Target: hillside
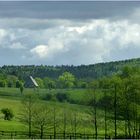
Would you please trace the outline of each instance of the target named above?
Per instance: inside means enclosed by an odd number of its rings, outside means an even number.
[[[89,65],[85,65],[75,66],[71,65],[71,66],[66,65],[58,66],[52,66],[40,65],[36,66],[34,65],[30,65],[12,66],[14,65],[6,66],[7,65],[0,67],[0,73],[2,73],[8,75],[12,75],[16,76],[20,79],[22,79],[26,81],[28,80],[27,76],[31,75],[34,77],[45,78],[43,77],[48,77],[53,79],[57,79],[60,75],[66,71],[72,73],[77,79],[90,80],[97,79],[104,76],[112,75],[112,74],[120,71],[123,67],[127,65],[130,66],[140,66],[140,58],[136,58],[138,59],[132,59],[120,61],[113,62],[101,63]]]
[[[52,99],[48,100],[47,99],[43,99],[43,96],[48,95],[51,91],[44,89],[40,89],[39,91],[35,91],[32,89],[25,89],[24,91],[24,95],[21,95],[19,89],[15,88],[0,88],[0,110],[3,108],[9,108],[13,111],[14,115],[13,119],[9,121],[4,120],[2,115],[4,114],[0,113],[0,137],[3,138],[28,138],[28,124],[20,120],[24,105],[23,106],[22,99],[27,94],[35,94],[36,92],[40,93],[37,96],[39,99],[37,103],[38,107],[42,104],[48,109],[52,111],[47,115],[47,122],[48,120],[50,122],[45,126],[44,131],[44,137],[48,139],[47,135],[51,134],[54,138],[53,134],[54,128],[52,127],[53,125],[53,119],[48,119],[54,115],[53,112],[54,108],[56,108],[56,117],[57,121],[56,124],[56,129],[57,133],[63,134],[63,122],[64,112],[66,108],[66,120],[67,124],[66,133],[67,135],[71,135],[75,132],[74,130],[76,129],[76,133],[82,135],[80,136],[85,135],[85,136],[89,134],[93,136],[91,138],[95,137],[94,136],[94,124],[90,122],[92,122],[92,115],[90,112],[90,106],[83,105],[77,104],[73,104],[69,102],[64,102],[66,101],[60,102],[57,98],[56,100]],[[63,90],[55,89],[57,90],[52,90],[50,94],[54,95],[61,92],[63,93],[64,92],[69,95],[69,99],[70,98],[74,101],[79,102],[86,98],[87,91],[85,90]],[[98,128],[98,137],[103,139],[104,135],[104,110],[100,108],[97,108]],[[109,124],[107,125],[111,128],[108,128],[108,134],[109,136],[114,137],[112,131],[113,127],[113,123],[112,119],[113,117],[113,113],[109,111],[107,112],[108,117],[108,121],[110,120]],[[123,133],[122,129],[123,127],[124,120],[118,120],[119,123],[118,132],[119,135]],[[33,131],[34,133],[35,129],[37,134],[40,134],[40,129],[36,128],[36,129],[33,127]],[[102,95],[97,94],[98,98],[102,98]],[[74,126],[76,120],[76,128]],[[39,136],[37,137],[36,135],[36,138],[40,138]],[[79,137],[82,139],[85,137]],[[61,140],[63,137],[62,135]],[[21,132],[22,136],[20,134]],[[17,133],[16,135],[14,134]]]
[[[0,138],[28,138],[32,136],[35,138],[47,138],[49,139],[54,138],[59,138],[63,139],[67,138],[71,139],[73,134],[74,138],[78,138],[82,139],[85,138],[89,139],[106,138],[139,138],[140,134],[140,94],[139,96],[140,88],[140,74],[139,59],[129,60],[123,61],[98,64],[86,66],[76,66],[78,67],[70,66],[53,67],[49,66],[8,66],[2,67],[3,71],[2,71],[0,84],[2,85],[2,81],[7,83],[8,85],[0,87],[0,108],[1,112],[0,121]],[[22,93],[18,82],[16,78],[23,78],[19,76],[24,76],[24,73],[27,77],[31,74],[31,70],[36,74],[47,74],[48,69],[52,72],[63,72],[62,76],[59,76],[67,82],[63,76],[65,70],[71,73],[66,72],[65,74],[73,81],[73,73],[70,71],[72,68],[76,70],[77,74],[84,73],[85,73],[83,80],[93,79],[98,78],[104,76],[102,72],[106,72],[106,75],[113,75],[109,77],[105,77],[98,79],[93,82],[88,83],[84,82],[89,85],[85,88],[80,88],[74,87],[71,88],[67,87],[59,88],[56,87],[51,89],[47,88],[46,89],[41,87],[37,89],[29,88],[24,87]],[[8,110],[13,113],[14,117],[9,120],[5,119],[5,116],[2,110]],[[88,72],[92,74],[95,70],[101,74],[95,77],[88,78]],[[32,129],[30,130],[31,122],[28,121],[31,116],[33,117]],[[15,82],[17,88],[13,88],[9,82]],[[44,125],[42,130],[40,121],[42,122],[42,119]],[[120,74],[115,75],[114,72],[120,72]],[[128,67],[122,68],[126,65],[131,67]],[[58,84],[60,78],[56,77],[58,81]],[[79,82],[81,77],[79,79],[75,76]],[[39,77],[39,75],[34,75],[34,77],[37,76]],[[30,116],[31,110],[33,111]],[[103,71],[99,71],[100,68]],[[46,82],[49,80],[47,78]],[[132,67],[133,66],[138,66],[136,67]],[[58,135],[61,134],[61,137]],[[53,79],[55,80],[55,76]]]

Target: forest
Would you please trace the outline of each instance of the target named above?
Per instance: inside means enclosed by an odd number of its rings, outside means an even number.
[[[86,88],[88,83],[95,79],[97,79],[101,78],[105,76],[109,76],[120,72],[124,66],[128,66],[139,67],[140,65],[140,58],[135,58],[137,59],[132,59],[121,61],[102,63],[90,65],[85,65],[75,66],[71,65],[71,66],[66,65],[58,66],[54,66],[38,65],[40,66],[33,65],[13,66],[4,66],[0,67],[0,87],[6,87],[4,86],[11,87],[19,87],[20,82],[21,83],[26,87],[32,87],[31,81],[29,77],[29,76],[33,76],[40,83],[40,87],[43,88],[66,88],[70,86],[70,87],[77,88]],[[62,81],[61,79],[60,81],[62,74],[64,78],[65,77],[69,76],[70,81],[72,80],[71,84],[65,87],[60,84]]]

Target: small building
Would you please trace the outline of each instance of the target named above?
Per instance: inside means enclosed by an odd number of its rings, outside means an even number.
[[[32,82],[34,88],[38,88],[39,86],[36,81],[31,75],[30,78]]]

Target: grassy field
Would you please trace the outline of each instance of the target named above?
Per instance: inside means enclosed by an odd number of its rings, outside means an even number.
[[[55,107],[57,111],[57,115],[58,123],[57,132],[63,132],[63,117],[64,109],[66,110],[67,116],[67,132],[73,132],[73,128],[72,123],[73,116],[76,112],[77,118],[77,133],[94,133],[94,118],[95,117],[90,114],[90,109],[88,106],[75,104],[71,104],[66,102],[50,101],[40,100],[39,103],[46,105],[46,107],[52,108],[53,109]],[[23,106],[21,102],[22,96],[20,93],[19,89],[11,88],[0,88],[0,109],[5,108],[9,108],[13,110],[14,115],[14,119],[10,121],[5,121],[1,112],[0,114],[0,131],[28,131],[28,126],[19,120],[20,116]],[[26,89],[25,88],[24,93],[31,93],[38,94],[42,96],[47,93],[55,94],[57,92],[66,92],[69,96],[69,97],[77,102],[81,102],[81,101],[86,99],[86,97],[87,91],[82,89],[68,90],[63,90],[59,89],[57,90],[53,90],[39,89],[37,92],[33,89]],[[97,117],[98,133],[103,135],[104,133],[104,110],[102,110],[98,108],[97,111]],[[114,123],[112,119],[111,119],[113,115],[109,112],[107,112],[107,116],[108,116],[107,120],[108,128],[108,134],[113,137],[114,133]],[[124,121],[118,120],[117,122],[118,126],[118,130],[119,134],[124,133]],[[53,132],[52,124],[48,124],[46,128],[45,132]],[[103,95],[98,95],[98,99],[99,97]],[[51,127],[52,129],[49,128]]]

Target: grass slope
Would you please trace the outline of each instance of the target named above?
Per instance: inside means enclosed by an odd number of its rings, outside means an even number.
[[[72,119],[75,113],[77,114],[77,119],[78,123],[77,130],[78,133],[94,133],[94,116],[90,115],[89,107],[83,105],[71,104],[70,104],[66,102],[62,103],[55,101],[48,101],[40,100],[39,103],[42,104],[46,105],[46,107],[53,108],[55,107],[57,111],[57,116],[58,122],[59,124],[57,128],[57,132],[63,132],[63,114],[64,108],[67,112],[67,132],[73,132]],[[3,120],[3,116],[0,112],[0,131],[24,131],[28,131],[28,126],[19,121],[19,117],[23,107],[21,103],[22,96],[20,93],[19,89],[11,88],[0,88],[0,109],[5,108],[11,108],[13,111],[15,116],[13,120],[9,121],[7,121]],[[39,91],[34,91],[34,89],[26,89],[25,88],[24,93],[38,93],[42,95],[46,93],[52,92],[53,95],[56,92],[66,92],[69,94],[70,98],[77,101],[78,102],[81,100],[85,100],[86,98],[86,94],[87,94],[86,90],[79,89],[71,90],[59,90],[61,89],[49,91],[49,90],[44,89],[40,89]],[[98,133],[100,134],[104,134],[104,110],[98,109],[97,110],[97,117]],[[112,119],[113,115],[109,112],[107,113],[108,119],[107,118],[108,130],[108,134],[112,136],[114,135],[114,122]],[[124,133],[124,121],[119,120],[117,121],[118,127],[118,132],[119,134]],[[45,131],[46,132],[53,132],[53,129],[48,129],[53,126],[52,125],[48,125]],[[99,99],[101,95],[98,95]]]

